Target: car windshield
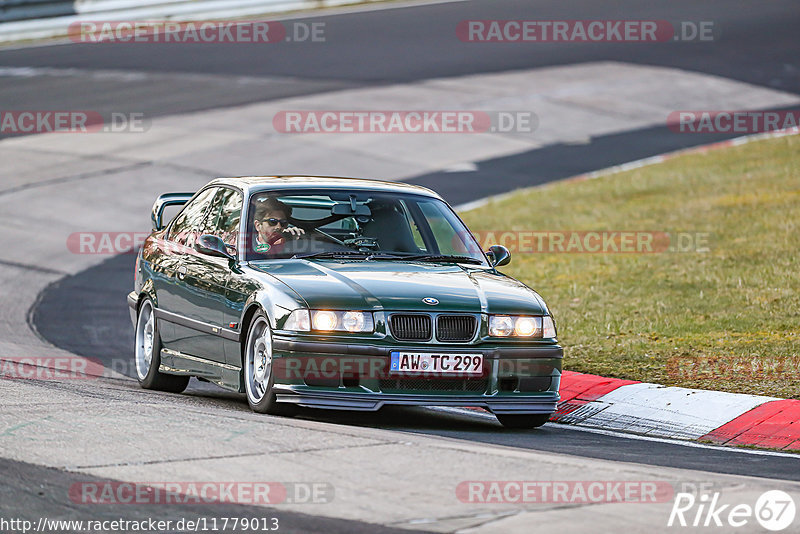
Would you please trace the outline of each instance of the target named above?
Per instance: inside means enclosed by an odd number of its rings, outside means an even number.
[[[339,190],[287,191],[259,192],[251,196],[246,236],[247,260],[287,258],[334,258],[338,257],[393,260],[434,261],[488,265],[479,245],[468,230],[448,205],[439,199],[418,195]]]

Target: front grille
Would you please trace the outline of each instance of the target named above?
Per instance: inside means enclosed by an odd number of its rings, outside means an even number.
[[[432,321],[430,315],[418,314],[395,314],[390,316],[390,326],[392,335],[398,340],[407,341],[427,341],[431,339],[432,331]]]
[[[461,315],[442,315],[437,317],[436,330],[436,338],[440,341],[466,342],[471,340],[475,332],[477,322],[475,316]]]
[[[392,391],[443,391],[462,392],[485,393],[488,386],[488,379],[484,378],[452,379],[446,379],[436,378],[432,379],[412,378],[390,379],[381,379],[379,382],[381,391],[385,392]]]

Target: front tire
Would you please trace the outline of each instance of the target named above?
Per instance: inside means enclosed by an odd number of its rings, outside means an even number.
[[[496,417],[501,424],[506,428],[515,429],[527,429],[536,428],[541,426],[548,422],[550,414],[496,414]]]
[[[162,346],[155,316],[154,307],[149,296],[139,306],[135,339],[135,365],[138,380],[142,388],[177,393],[185,391],[191,377],[165,374],[159,371],[160,363],[160,355]]]
[[[272,362],[273,356],[272,333],[266,316],[261,312],[257,312],[250,325],[244,347],[243,362],[245,387],[249,406],[256,413],[279,415],[291,415],[293,406],[283,405],[277,402],[276,394],[272,391],[274,383],[273,368]]]

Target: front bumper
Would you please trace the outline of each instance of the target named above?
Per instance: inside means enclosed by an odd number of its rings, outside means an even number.
[[[325,354],[372,357],[387,357],[392,351],[419,351],[423,352],[442,351],[472,353],[481,353],[488,359],[517,359],[521,358],[539,361],[549,359],[560,361],[563,357],[563,349],[557,345],[501,346],[486,347],[473,345],[416,345],[412,344],[396,345],[380,345],[365,343],[360,344],[344,343],[297,341],[273,335],[273,349],[277,352],[300,355],[321,355]]]
[[[563,349],[555,344],[531,345],[424,345],[406,345],[363,343],[314,342],[275,336],[273,340],[273,388],[279,402],[314,408],[371,411],[375,411],[387,405],[471,407],[483,407],[496,414],[550,414],[554,412],[560,399],[559,394]],[[392,351],[473,353],[482,354],[484,359],[484,372],[482,376],[454,380],[447,377],[429,377],[422,375],[396,377],[388,372],[390,355]]]
[[[486,408],[495,414],[551,414],[555,411],[560,398],[558,392],[548,392],[544,394],[511,396],[501,395],[430,395],[413,393],[403,394],[391,394],[383,393],[317,390],[303,386],[275,385],[273,389],[276,393],[278,402],[292,403],[305,407],[362,411],[376,411],[386,405],[421,406],[478,407]]]

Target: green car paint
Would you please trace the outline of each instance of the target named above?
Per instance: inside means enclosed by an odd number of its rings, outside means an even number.
[[[376,410],[387,404],[414,405],[482,406],[497,414],[551,414],[557,407],[563,351],[554,338],[489,337],[488,327],[490,315],[547,316],[551,313],[536,291],[496,270],[481,253],[481,260],[471,262],[402,260],[368,256],[355,258],[248,258],[240,246],[234,255],[203,253],[189,242],[177,244],[172,233],[180,214],[165,228],[159,227],[163,209],[157,200],[153,213],[154,231],[146,241],[137,262],[135,290],[127,297],[134,326],[140,304],[148,297],[154,304],[162,347],[159,372],[166,374],[196,376],[231,390],[244,392],[243,348],[254,313],[263,312],[272,331],[274,390],[278,402],[310,407]],[[242,198],[239,235],[248,232],[249,200],[255,193],[307,190],[337,191],[336,195],[355,192],[350,201],[355,207],[355,195],[414,195],[445,204],[435,193],[423,188],[398,183],[319,177],[252,177],[215,180],[199,191],[186,206],[194,206],[195,199],[210,198],[204,217],[213,212],[217,198]],[[388,369],[392,352],[483,355],[483,375],[459,380],[424,377],[392,376]],[[396,340],[388,323],[393,313],[430,316],[436,325],[439,315],[474,316],[477,325],[474,335],[466,342]],[[292,311],[305,309],[371,312],[375,323],[373,332],[291,331],[284,328]],[[331,202],[317,202],[316,209],[329,209]],[[172,203],[181,195],[169,194]],[[318,368],[322,363],[329,367],[326,372]]]

